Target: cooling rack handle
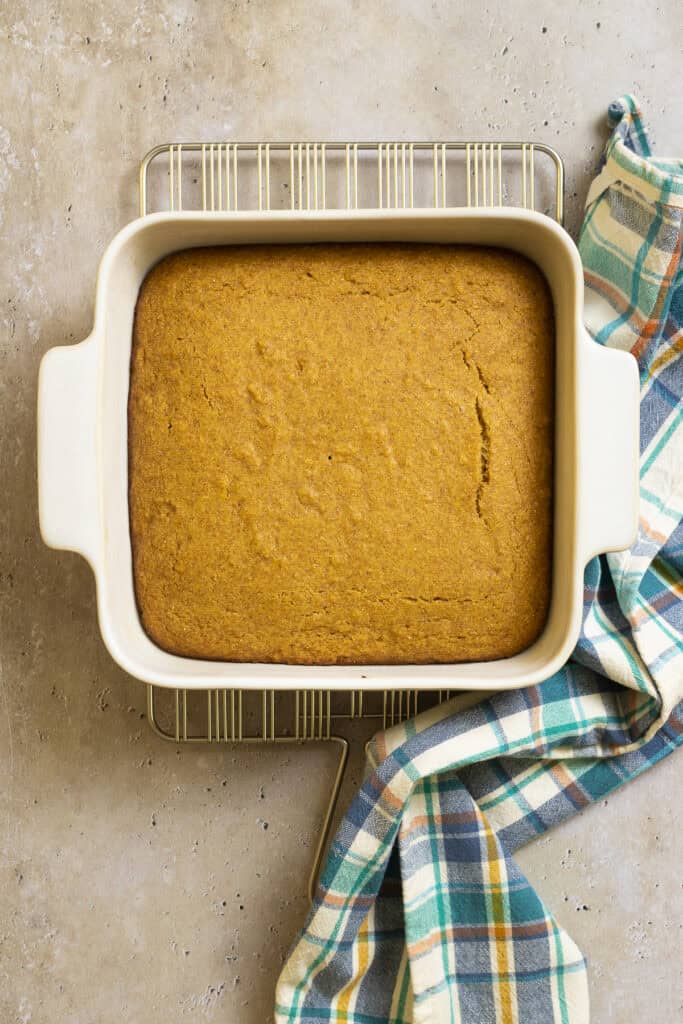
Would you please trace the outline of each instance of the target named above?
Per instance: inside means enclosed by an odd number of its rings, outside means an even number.
[[[606,552],[623,550],[632,544],[637,533],[639,501],[639,384],[637,362],[630,353],[607,348],[597,343],[585,332],[584,379],[580,382],[579,435],[579,478],[584,489],[581,513],[582,556],[586,562],[596,555]]]
[[[98,348],[93,334],[79,345],[57,347],[48,351],[41,362],[38,386],[38,473],[40,529],[44,540],[51,547],[75,551],[83,555],[95,569],[100,559],[101,538],[96,445]]]

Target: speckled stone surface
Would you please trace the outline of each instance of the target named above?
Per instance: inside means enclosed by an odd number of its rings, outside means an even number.
[[[155,738],[144,721],[144,688],[113,665],[98,636],[91,572],[80,558],[47,550],[37,536],[34,396],[39,358],[52,345],[82,339],[91,326],[96,265],[109,238],[136,214],[137,160],[157,141],[198,137],[525,137],[557,145],[567,161],[570,229],[576,229],[587,180],[602,142],[605,104],[628,87],[641,95],[660,153],[683,153],[683,109],[672,83],[679,81],[683,33],[677,3],[667,0],[649,8],[589,0],[577,6],[524,2],[481,5],[413,2],[392,4],[141,0],[128,4],[5,1],[0,10],[0,205],[2,244],[0,255],[0,772],[0,1020],[15,1024],[157,1024],[187,1020],[261,1024],[270,1020],[274,977],[306,909],[305,882],[336,753],[328,749],[182,749]],[[603,1024],[683,1020],[680,947],[683,912],[681,877],[680,765],[675,758],[519,855],[524,867],[591,961],[593,1021]]]

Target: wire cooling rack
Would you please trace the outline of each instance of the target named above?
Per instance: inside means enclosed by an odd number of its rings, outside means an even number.
[[[560,157],[550,146],[521,142],[205,142],[171,143],[154,147],[140,164],[140,215],[187,210],[230,211],[431,208],[514,206],[538,210],[562,223],[564,214],[564,171]],[[334,815],[348,757],[349,743],[338,731],[343,724],[363,720],[374,728],[391,726],[451,697],[450,690],[387,690],[382,693],[357,690],[244,691],[231,689],[172,690],[147,686],[147,718],[153,730],[162,738],[179,743],[235,743],[246,744],[327,741],[338,745],[339,759],[329,802],[320,832],[308,889],[312,895]]]
[[[176,143],[157,146],[147,154],[140,165],[140,213],[188,210],[290,210],[433,208],[513,206],[540,210],[562,223],[564,212],[564,175],[562,162],[556,151],[547,145],[518,142],[234,142]]]
[[[424,208],[515,206],[538,210],[562,223],[564,212],[564,173],[561,158],[550,146],[525,142],[461,142],[457,141],[371,142],[204,142],[170,143],[155,147],[140,162],[140,216],[159,211],[235,211]],[[276,691],[207,690],[203,691],[167,690],[149,685],[147,703],[148,721],[157,734],[174,742],[249,743],[323,741],[345,742],[334,732],[340,722],[363,719],[387,728],[450,696],[450,690],[369,692],[316,690]]]

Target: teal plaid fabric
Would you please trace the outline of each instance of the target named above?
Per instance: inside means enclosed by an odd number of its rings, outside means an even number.
[[[512,856],[518,847],[649,768],[683,742],[683,277],[681,266],[683,164],[652,159],[640,112],[630,96],[610,106],[611,136],[589,196],[579,245],[586,272],[586,322],[597,342],[631,350],[639,360],[641,385],[641,511],[638,537],[631,550],[594,559],[586,569],[582,634],[571,663],[542,685],[487,697],[465,695],[376,737],[370,747],[365,780],[334,839],[311,914],[285,965],[276,992],[277,1024],[583,1024],[589,1017],[586,966],[581,953],[517,867]]]

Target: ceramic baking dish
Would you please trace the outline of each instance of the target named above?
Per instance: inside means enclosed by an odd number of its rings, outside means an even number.
[[[582,324],[583,283],[580,259],[571,238],[551,219],[522,209],[387,211],[155,214],[134,222],[118,234],[106,251],[99,269],[94,330],[81,344],[49,350],[40,369],[38,409],[38,458],[40,526],[46,544],[82,553],[95,572],[100,629],[112,657],[133,676],[158,685],[180,687],[396,689],[411,688],[513,688],[545,679],[566,661],[578,637],[582,615],[584,565],[594,554],[626,548],[633,540],[637,526],[638,384],[636,361],[627,353],[602,348],[590,339]],[[553,582],[550,612],[544,632],[532,647],[513,657],[491,662],[410,666],[296,666],[216,662],[177,657],[158,648],[142,630],[135,603],[128,511],[127,403],[133,315],[140,284],[148,271],[162,256],[187,247],[228,244],[382,240],[445,243],[470,243],[503,246],[529,256],[544,272],[552,290],[556,316],[556,399]]]

